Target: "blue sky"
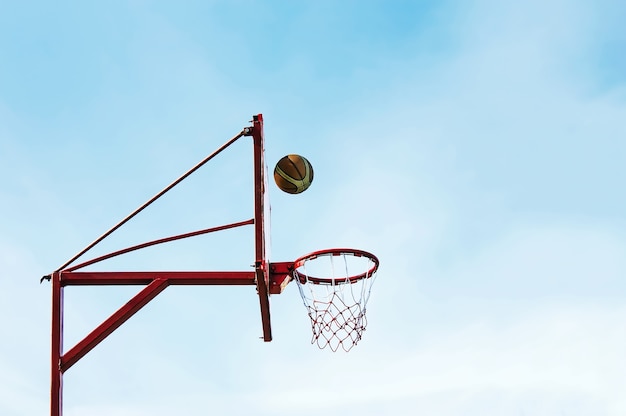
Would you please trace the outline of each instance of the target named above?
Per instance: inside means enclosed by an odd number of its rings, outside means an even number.
[[[626,153],[626,7],[619,1],[496,2],[492,1],[205,1],[176,3],[136,0],[104,3],[6,2],[0,6],[0,171],[6,179],[0,186],[0,263],[1,267],[0,320],[5,335],[0,350],[0,415],[46,414],[49,398],[50,286],[37,282],[248,124],[252,114],[264,113],[268,165],[289,153],[303,153],[315,167],[315,183],[301,196],[285,195],[272,186],[272,261],[287,261],[317,249],[347,245],[377,253],[382,263],[368,309],[369,326],[361,343],[347,354],[322,351],[310,345],[310,325],[295,285],[271,299],[274,341],[264,344],[254,288],[169,288],[65,374],[65,415],[285,414],[439,415],[623,415],[626,410],[623,388],[626,383],[626,199],[623,189]],[[241,141],[98,246],[87,258],[148,240],[251,218],[250,146]],[[252,260],[251,230],[246,228],[149,249],[102,264],[104,270],[180,269],[185,270],[246,269]],[[66,348],[70,348],[138,290],[134,288],[69,288],[66,294]]]

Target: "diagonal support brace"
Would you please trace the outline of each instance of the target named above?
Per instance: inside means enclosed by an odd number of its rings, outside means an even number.
[[[160,293],[169,285],[168,279],[162,278],[156,278],[123,306],[100,325],[75,346],[61,357],[60,370],[64,372],[77,362],[96,346]]]

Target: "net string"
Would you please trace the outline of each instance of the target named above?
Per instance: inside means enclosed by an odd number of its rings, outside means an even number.
[[[371,293],[371,288],[375,279],[375,273],[366,273],[366,277],[356,282],[350,283],[350,273],[347,256],[352,254],[341,253],[345,276],[339,276],[336,268],[342,269],[335,262],[334,255],[330,255],[330,273],[332,277],[330,284],[313,284],[308,278],[307,263],[312,260],[306,260],[302,265],[305,281],[296,280],[304,305],[311,321],[312,329],[312,336],[311,343],[316,344],[322,349],[328,346],[333,351],[337,351],[340,347],[347,352],[360,341],[367,325],[366,312],[366,305]],[[367,270],[371,270],[372,260],[368,259]],[[322,255],[314,259],[319,261]]]

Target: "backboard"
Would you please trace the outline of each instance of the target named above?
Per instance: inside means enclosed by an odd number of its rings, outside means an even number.
[[[246,135],[251,135],[253,139],[254,153],[254,198],[255,214],[254,218],[255,234],[255,269],[257,290],[259,297],[263,330],[263,340],[267,342],[272,341],[269,301],[270,267],[268,258],[269,246],[269,240],[268,236],[269,230],[270,209],[267,176],[267,169],[265,161],[263,118],[261,113],[252,117],[253,126],[247,130]]]

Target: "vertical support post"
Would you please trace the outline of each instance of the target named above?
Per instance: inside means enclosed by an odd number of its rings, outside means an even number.
[[[63,349],[63,288],[61,284],[61,272],[54,272],[52,275],[52,316],[51,375],[51,416],[62,416],[63,382],[63,373],[60,366]]]
[[[266,202],[266,181],[265,174],[264,145],[263,118],[261,113],[253,117],[253,122],[252,133],[254,145],[254,184],[255,188],[254,192],[255,198],[255,267],[257,282],[257,288],[260,300],[264,341],[268,342],[272,340],[271,329],[269,299],[269,265],[266,255],[266,238],[265,221],[270,219],[265,217],[265,213],[269,210],[269,206],[265,206]]]

